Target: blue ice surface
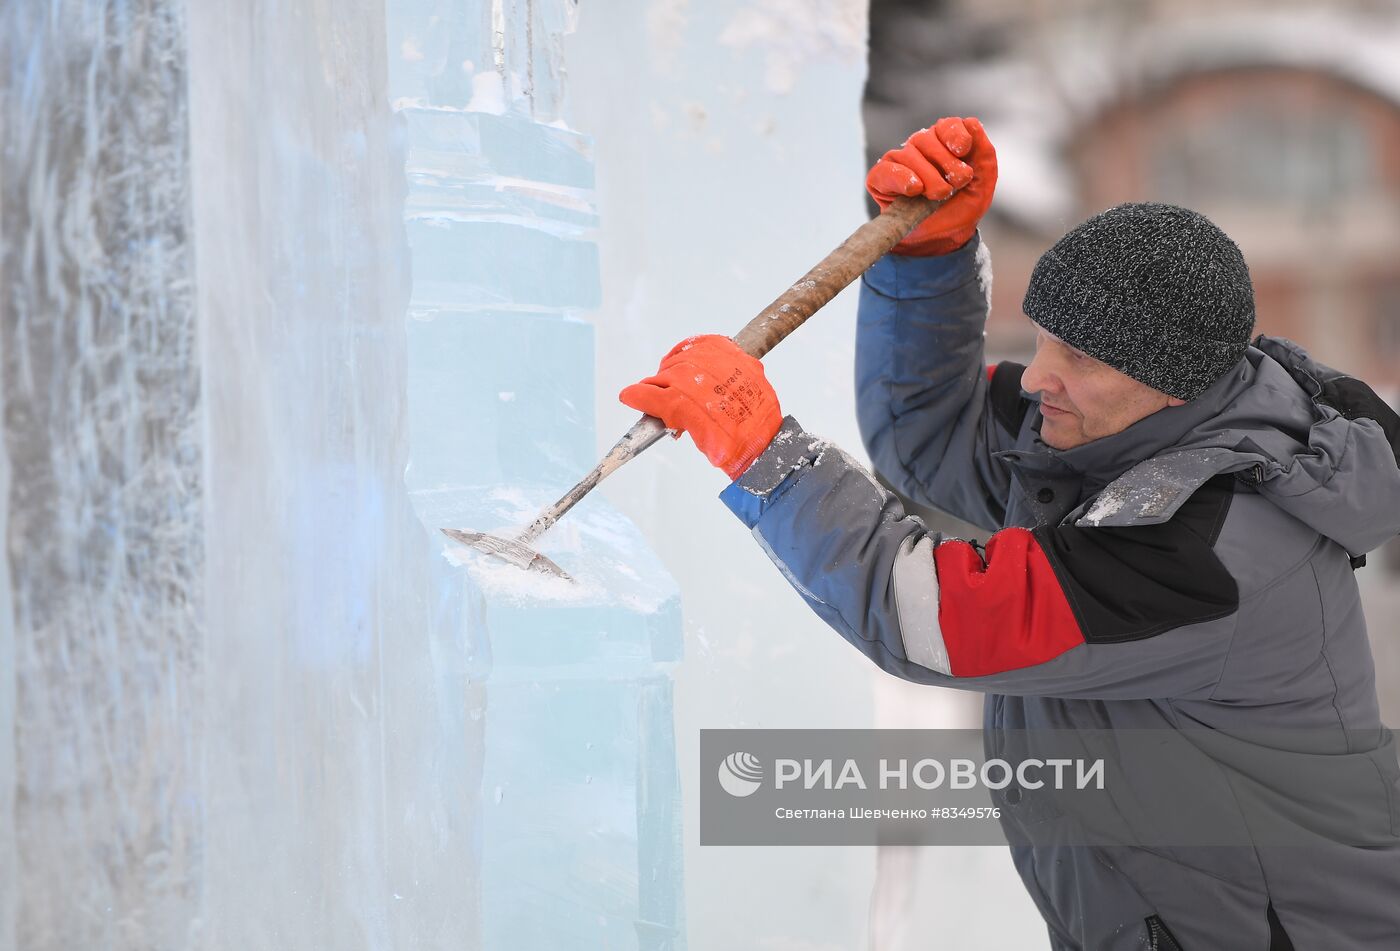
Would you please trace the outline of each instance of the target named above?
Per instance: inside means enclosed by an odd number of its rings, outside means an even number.
[[[489,5],[446,8],[426,0],[398,0],[389,6],[390,98],[396,105],[407,152],[405,224],[411,251],[412,286],[407,325],[409,466],[405,476],[415,510],[430,533],[449,527],[511,535],[597,464],[593,327],[579,318],[601,304],[592,140],[556,121],[563,59],[559,41],[574,6],[569,0],[502,6],[493,24]],[[577,580],[563,581],[498,562],[442,538],[444,557],[461,572],[467,676],[484,684],[480,852],[482,939],[485,949],[672,949],[684,946],[679,785],[672,720],[671,668],[682,655],[680,604],[676,585],[634,526],[594,492],[536,543]],[[480,90],[500,89],[500,101],[473,101]]]
[[[542,483],[559,486],[561,494],[596,463],[592,366],[577,357],[592,350],[592,328],[587,324],[540,313],[440,311],[410,314],[408,333],[411,461],[407,477],[413,491],[461,484],[467,475],[475,485],[492,486]]]

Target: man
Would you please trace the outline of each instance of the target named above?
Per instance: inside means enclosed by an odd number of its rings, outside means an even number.
[[[1248,785],[1279,804],[1308,851],[1263,838],[1236,849],[1083,845],[1049,798],[1013,787],[994,794],[1020,875],[1045,919],[1055,949],[1351,949],[1400,947],[1400,784],[1393,738],[1379,721],[1373,667],[1353,573],[1367,552],[1400,530],[1400,419],[1363,384],[1314,362],[1292,342],[1251,336],[1255,312],[1248,272],[1237,246],[1201,214],[1162,204],[1119,205],[1073,228],[1038,261],[1022,306],[1039,331],[1030,366],[982,366],[990,268],[976,229],[996,186],[995,151],[977,120],[948,118],[917,134],[871,169],[866,185],[882,205],[899,193],[949,199],[863,277],[856,359],[859,424],[874,466],[906,496],[995,531],[983,548],[930,533],[848,456],[783,417],[760,364],[721,336],[690,338],[667,355],[658,374],[622,391],[623,401],[684,430],[735,481],[722,495],[816,612],[885,671],[916,682],[984,691],[988,747],[1013,730],[1153,730],[1213,739],[1238,778],[1256,756],[1273,765],[1229,786],[1222,810]],[[1311,776],[1348,777],[1319,798],[1293,788]],[[1264,730],[1290,731],[1264,746],[1239,738]]]

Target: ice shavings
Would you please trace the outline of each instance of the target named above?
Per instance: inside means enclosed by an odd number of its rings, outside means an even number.
[[[1175,510],[1177,504],[1202,484],[1194,467],[1181,465],[1175,458],[1170,456],[1148,460],[1135,466],[1101,492],[1088,511],[1078,522],[1080,526],[1093,527],[1161,520]]]
[[[794,470],[820,464],[828,450],[835,448],[829,441],[800,430],[783,429],[778,432],[750,471],[755,478],[747,478],[739,483],[750,494],[761,497],[766,496]]]
[[[619,604],[637,613],[655,613],[676,597],[675,588],[634,525],[598,497],[587,498],[527,546],[552,560],[571,576],[572,582],[542,571],[523,568],[441,536],[443,557],[452,565],[465,568],[472,582],[487,596],[515,603],[594,605]],[[559,487],[503,485],[483,491],[475,487],[447,487],[416,492],[420,514],[431,524],[485,532],[501,538],[515,539],[558,497]]]
[[[594,583],[566,579],[545,571],[522,568],[448,539],[443,550],[443,556],[449,564],[466,568],[473,581],[484,593],[516,602],[594,602],[602,600],[602,593]]]
[[[799,430],[782,429],[775,435],[766,452],[773,453],[771,464],[784,471],[812,463],[830,446],[828,442]],[[807,457],[814,450],[817,454],[811,462]]]
[[[987,310],[990,311],[992,302],[993,280],[993,274],[991,254],[988,245],[984,242],[979,244],[976,251],[975,260],[977,268],[977,279],[979,286],[983,293]]]
[[[1129,494],[1128,486],[1115,482],[1104,489],[1098,496],[1087,513],[1078,521],[1079,526],[1096,527],[1100,525],[1106,520],[1114,518],[1121,510]]]

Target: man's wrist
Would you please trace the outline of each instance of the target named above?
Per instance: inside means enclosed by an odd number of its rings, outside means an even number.
[[[827,441],[806,432],[793,417],[788,416],[768,446],[747,469],[720,494],[720,498],[750,529],[756,525],[764,510],[771,505],[809,468],[816,462],[830,445]]]
[[[880,258],[864,273],[862,280],[867,287],[884,297],[900,300],[931,298],[954,292],[977,280],[978,269],[978,251],[981,246],[980,233],[975,233],[966,243],[956,250],[947,254],[932,256],[917,256],[889,253]]]

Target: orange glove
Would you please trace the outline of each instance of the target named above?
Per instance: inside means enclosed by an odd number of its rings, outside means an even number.
[[[702,335],[681,340],[661,361],[658,373],[622,390],[619,397],[624,404],[662,419],[668,428],[687,432],[712,464],[724,470],[731,479],[737,479],[767,447],[780,428],[782,416],[775,391],[767,381],[760,361],[741,350],[730,338],[720,335]]]
[[[868,191],[883,210],[896,197],[921,195],[948,200],[892,249],[894,253],[913,256],[931,256],[951,253],[968,242],[992,200],[997,177],[996,153],[979,119],[947,117],[939,119],[932,127],[913,133],[901,148],[886,152],[870,171],[865,182]]]

